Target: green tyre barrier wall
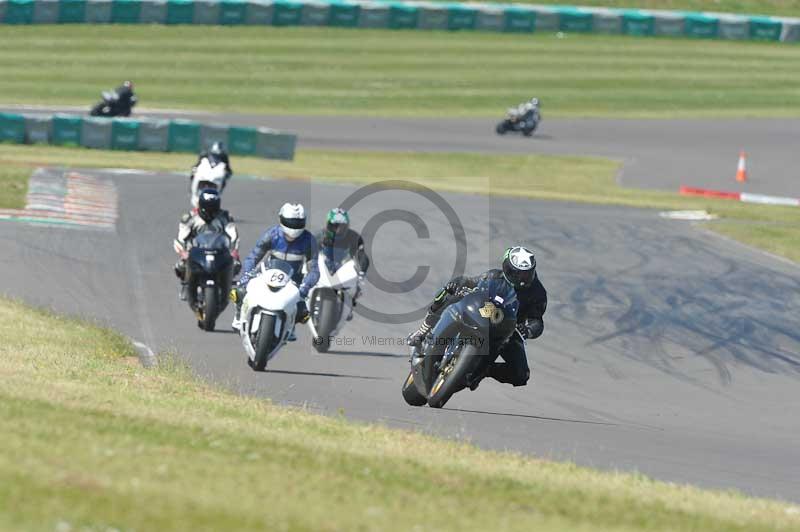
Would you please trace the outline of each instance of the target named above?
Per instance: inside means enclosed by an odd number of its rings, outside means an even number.
[[[4,142],[21,143],[25,142],[25,121],[23,116],[5,113],[0,113],[0,142]]]
[[[0,113],[0,141],[21,144],[43,143],[56,145],[81,146],[88,148],[133,151],[147,151],[195,153],[217,141],[225,142],[229,147],[231,153],[237,155],[259,156],[272,159],[291,160],[295,157],[296,135],[267,128],[238,127],[221,124],[203,124],[185,120],[169,120],[90,117],[61,114],[50,116]]]
[[[0,0],[0,24],[114,23],[119,24],[166,24],[316,26],[465,31],[530,32],[571,32],[715,39],[756,40],[800,42],[800,19],[714,13],[522,4],[494,4],[385,0]]]

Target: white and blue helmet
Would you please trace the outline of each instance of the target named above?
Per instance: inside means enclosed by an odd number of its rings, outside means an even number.
[[[292,241],[299,237],[305,229],[306,225],[306,215],[305,210],[302,204],[285,203],[279,211],[280,226],[287,240]]]

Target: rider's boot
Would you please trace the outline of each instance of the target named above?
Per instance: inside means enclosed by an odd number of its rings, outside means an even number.
[[[305,300],[301,299],[297,305],[297,310],[295,320],[295,324],[293,324],[292,328],[286,340],[291,342],[296,341],[295,326],[298,323],[305,323],[309,320],[310,316]]]
[[[352,302],[350,310],[348,315],[346,319],[346,321],[351,321],[353,318],[353,312],[357,305],[357,300],[361,293],[361,289],[360,286],[356,286],[356,291],[352,299]]]
[[[181,301],[186,301],[188,297],[189,288],[188,283],[185,282],[181,282],[181,286],[180,290],[179,297]]]
[[[233,330],[238,332],[240,329],[242,324],[240,316],[242,303],[244,298],[244,290],[240,287],[233,287],[229,294],[229,299],[235,304],[234,315],[231,326]]]
[[[434,314],[429,311],[426,315],[420,327],[409,335],[406,340],[409,345],[413,347],[419,347],[438,321],[440,316],[439,314]]]

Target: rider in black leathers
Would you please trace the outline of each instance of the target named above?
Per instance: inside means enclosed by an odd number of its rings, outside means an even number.
[[[419,346],[439,320],[442,312],[447,306],[457,301],[471,289],[476,287],[481,280],[488,278],[503,279],[514,286],[519,303],[517,318],[517,329],[521,335],[512,335],[507,344],[501,348],[500,355],[505,362],[495,362],[486,369],[486,375],[500,382],[520,386],[526,385],[530,376],[530,371],[525,353],[524,339],[535,339],[542,335],[544,327],[543,318],[547,304],[547,294],[536,273],[536,262],[532,252],[523,247],[513,247],[506,251],[501,269],[492,269],[478,276],[472,277],[457,277],[448,282],[436,295],[420,328],[408,337],[409,345]],[[470,389],[475,390],[483,374],[469,378]]]

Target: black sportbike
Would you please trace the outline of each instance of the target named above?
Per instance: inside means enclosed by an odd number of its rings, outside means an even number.
[[[228,303],[228,294],[231,287],[234,267],[234,263],[230,249],[230,238],[223,232],[207,231],[198,234],[193,240],[193,245],[189,251],[187,260],[188,276],[187,282],[188,288],[187,300],[190,307],[195,313],[200,328],[207,331],[214,330],[216,319],[224,310]]]
[[[440,408],[457,392],[467,387],[476,386],[485,375],[490,365],[499,355],[502,348],[515,332],[518,304],[514,289],[503,280],[487,279],[479,283],[477,287],[458,295],[459,299],[444,310],[439,321],[420,347],[414,348],[411,355],[411,370],[402,388],[402,394],[406,402],[413,406],[422,406],[426,404],[434,408]]]
[[[137,101],[135,96],[131,96],[129,99],[125,98],[120,98],[116,92],[110,91],[102,91],[102,101],[93,106],[90,112],[90,116],[118,117],[116,116],[126,117],[130,117],[133,107]]]
[[[501,135],[503,135],[508,132],[519,132],[526,136],[532,136],[541,121],[541,118],[538,111],[530,111],[521,117],[508,117],[496,125],[496,132]]]

